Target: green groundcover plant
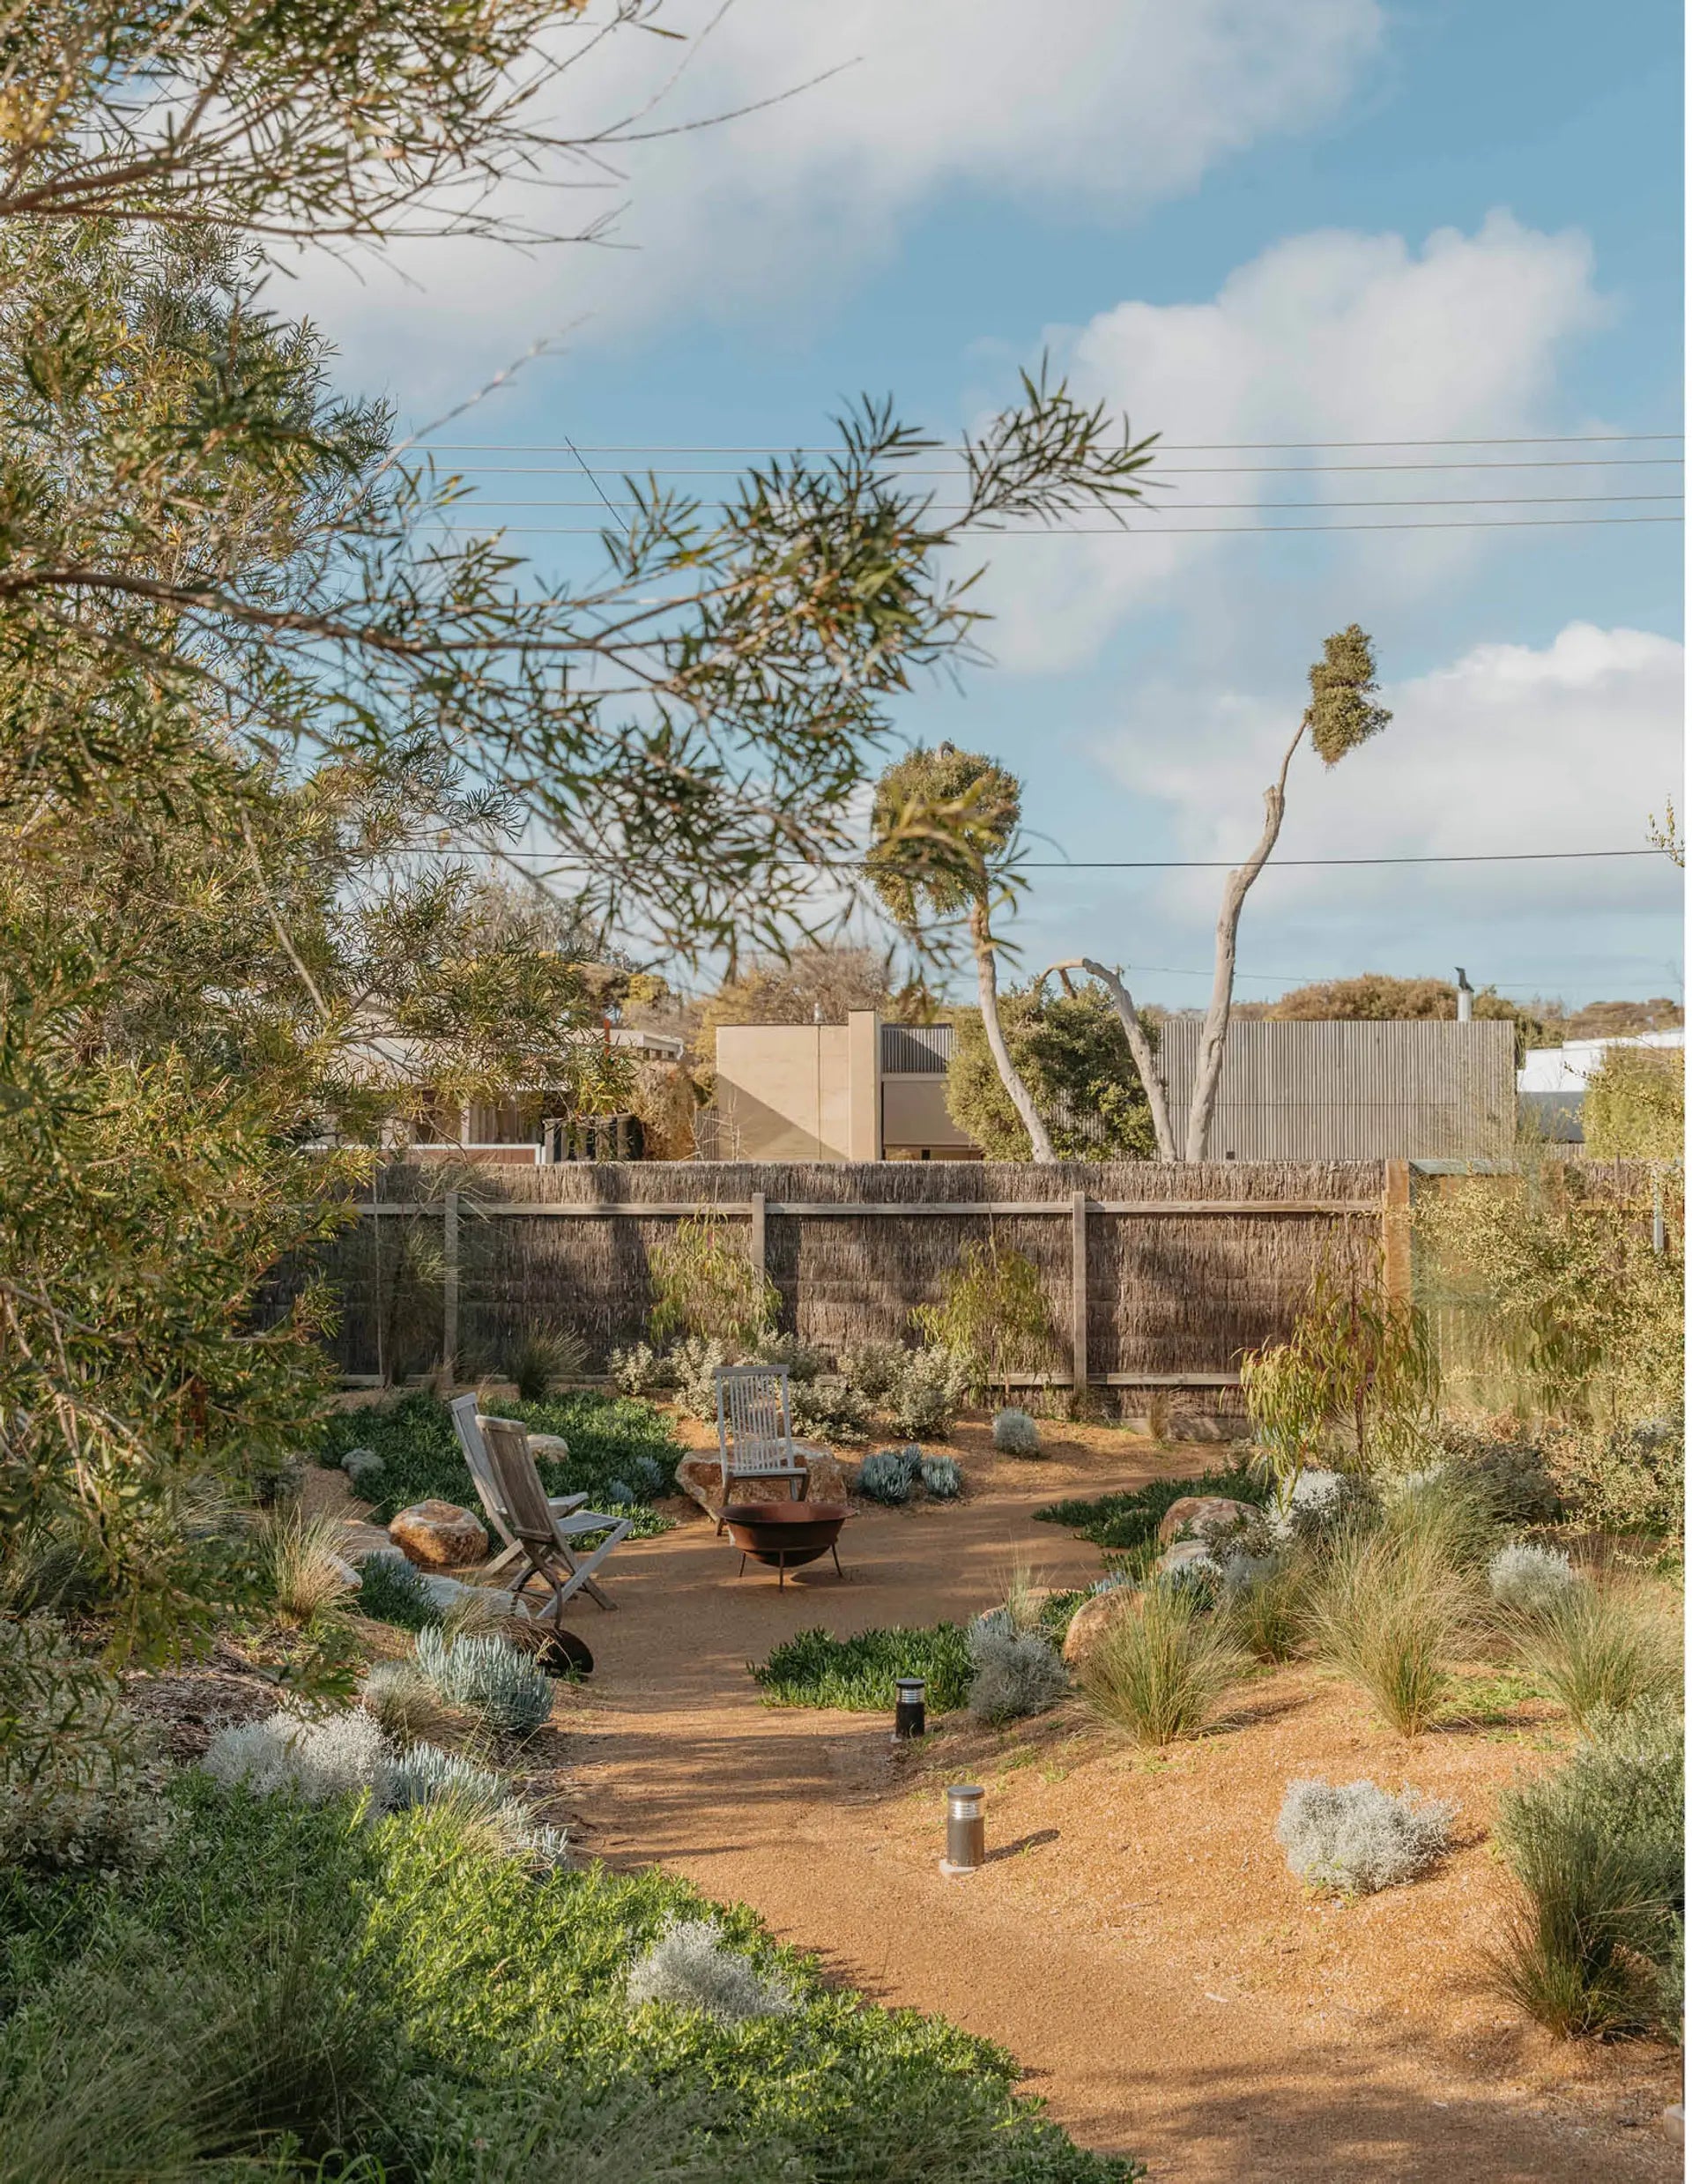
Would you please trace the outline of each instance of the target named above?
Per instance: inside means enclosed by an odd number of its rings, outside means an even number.
[[[1060,1525],[1109,1553],[1124,1553],[1153,1545],[1161,1519],[1176,1501],[1186,1496],[1220,1496],[1256,1506],[1265,1504],[1272,1489],[1246,1467],[1232,1466],[1191,1477],[1155,1480],[1140,1489],[1096,1497],[1066,1499],[1035,1512],[1039,1520]]]
[[[635,1536],[649,1536],[669,1527],[649,1505],[653,1497],[674,1492],[675,1466],[682,1452],[665,1422],[651,1405],[635,1399],[604,1397],[588,1391],[531,1403],[496,1401],[489,1413],[517,1418],[534,1430],[563,1437],[570,1447],[568,1460],[538,1459],[538,1467],[551,1496],[587,1491],[596,1508],[612,1503],[634,1514]],[[473,1489],[448,1408],[429,1392],[416,1389],[385,1405],[336,1414],[325,1424],[318,1450],[318,1461],[332,1467],[352,1446],[368,1446],[382,1459],[382,1468],[371,1477],[375,1519],[385,1523],[401,1509],[430,1497],[473,1504]]]
[[[802,1631],[776,1647],[767,1660],[751,1670],[769,1705],[891,1712],[895,1702],[894,1678],[902,1675],[924,1676],[927,1683],[926,1707],[934,1714],[957,1710],[967,1703],[973,1668],[964,1629],[946,1621],[928,1628],[872,1628],[840,1639],[820,1627]]]
[[[182,1776],[171,1790],[177,1819],[167,1853],[139,1884],[120,1892],[103,1881],[0,1884],[0,2171],[10,2179],[98,2174],[324,2184],[620,2184],[679,2176],[714,2184],[891,2184],[918,2173],[936,2184],[1123,2184],[1145,2173],[1135,2163],[1081,2151],[1013,2091],[1019,2069],[1009,2054],[936,2018],[872,2007],[771,1942],[748,1910],[710,1907],[687,1884],[655,1870],[625,1876],[595,1867],[536,1874],[487,1850],[462,1816],[437,1805],[374,1818],[356,1797],[312,1808]],[[630,1973],[666,1931],[709,1913],[724,1945],[791,1999],[790,2009],[735,2022],[702,2009],[630,1999]]]

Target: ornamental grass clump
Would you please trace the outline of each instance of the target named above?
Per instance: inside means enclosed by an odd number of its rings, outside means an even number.
[[[1222,1608],[1231,1633],[1253,1658],[1265,1663],[1281,1663],[1292,1658],[1302,1639],[1307,1626],[1311,1572],[1303,1557],[1293,1553],[1264,1561],[1236,1552],[1223,1565]]]
[[[378,1662],[367,1672],[359,1695],[360,1703],[396,1747],[403,1750],[418,1744],[452,1742],[472,1730],[474,1724],[447,1705],[413,1660]]]
[[[1514,1541],[1497,1550],[1488,1565],[1488,1586],[1493,1599],[1503,1608],[1517,1614],[1532,1616],[1555,1610],[1582,1581],[1564,1553],[1527,1542]]]
[[[447,1639],[441,1632],[426,1629],[416,1639],[416,1665],[445,1702],[476,1716],[492,1733],[516,1739],[532,1735],[550,1716],[553,1697],[552,1683],[533,1660],[515,1650],[503,1638],[490,1634]]]
[[[1222,1692],[1245,1671],[1248,1663],[1222,1619],[1205,1612],[1189,1590],[1152,1586],[1140,1593],[1134,1608],[1116,1617],[1080,1668],[1081,1688],[1095,1710],[1144,1746],[1161,1746],[1199,1732],[1211,1719]]]
[[[1578,1727],[1600,1710],[1619,1712],[1669,1697],[1681,1688],[1681,1674],[1677,1624],[1644,1588],[1617,1582],[1601,1584],[1577,1581],[1549,1606],[1518,1619],[1513,1637],[1517,1653],[1526,1673],[1548,1690]]]
[[[260,1520],[261,1566],[269,1584],[274,1614],[284,1623],[301,1629],[346,1604],[360,1589],[360,1580],[344,1558],[345,1533],[339,1520],[325,1516],[304,1517],[295,1509],[268,1513]]]
[[[1411,1791],[1394,1795],[1366,1779],[1338,1786],[1313,1778],[1289,1783],[1275,1830],[1293,1875],[1310,1887],[1356,1897],[1405,1883],[1428,1869],[1448,1847],[1454,1807]]]
[[[1560,1771],[1500,1798],[1495,1832],[1500,1850],[1521,1891],[1492,1954],[1493,1974],[1503,1991],[1554,2033],[1606,2037],[1653,2031],[1679,2040],[1684,1953],[1684,1726],[1672,1705],[1622,1714],[1597,1714],[1571,1759]]]
[[[673,1920],[630,1970],[627,1994],[631,2008],[656,2002],[683,2009],[699,2010],[726,2024],[791,2013],[795,2004],[790,1991],[776,1980],[762,1979],[746,1957],[733,1950],[710,1920]]]
[[[1474,1625],[1474,1593],[1470,1582],[1446,1558],[1437,1540],[1424,1530],[1393,1532],[1384,1529],[1340,1534],[1312,1588],[1309,1628],[1318,1656],[1367,1691],[1389,1725],[1404,1736],[1415,1736],[1430,1725],[1450,1693],[1449,1664],[1458,1654]]]
[[[1036,1421],[1024,1409],[1007,1408],[999,1410],[993,1418],[991,1430],[993,1446],[1000,1452],[1021,1458],[1033,1458],[1040,1455],[1042,1448],[1040,1431]]]

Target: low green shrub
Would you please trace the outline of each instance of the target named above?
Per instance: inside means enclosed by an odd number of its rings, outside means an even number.
[[[1499,1522],[1514,1527],[1554,1523],[1565,1513],[1541,1444],[1517,1430],[1487,1431],[1444,1422],[1429,1437],[1454,1475],[1472,1487]]]
[[[166,1853],[138,1889],[0,1891],[0,1935],[32,1979],[0,2032],[0,2176],[11,2184],[47,2178],[263,2174],[285,2184],[417,2180],[426,2184],[613,2184],[664,2176],[727,2184],[1126,2184],[1138,2165],[1079,2149],[1014,2092],[1020,2068],[1009,2055],[937,2018],[877,2008],[773,1943],[745,1908],[717,1908],[656,1867],[634,1875],[533,1866],[490,1853],[479,1827],[439,1802],[372,1821],[352,1802],[253,1798],[190,1773],[172,1792],[179,1820]],[[731,2021],[704,2009],[629,2008],[629,1975],[669,1929],[709,1919],[726,1950],[792,1997],[786,2013]]]
[[[644,1504],[674,1490],[675,1467],[683,1452],[665,1420],[650,1404],[634,1399],[579,1392],[539,1401],[492,1402],[490,1413],[515,1417],[534,1430],[560,1436],[569,1445],[568,1459],[538,1458],[538,1467],[550,1496],[587,1491],[592,1506],[604,1508],[613,1482],[634,1485],[642,1499],[633,1513],[635,1536],[654,1536],[670,1523]],[[429,1497],[474,1507],[475,1493],[447,1406],[427,1390],[412,1390],[388,1403],[334,1414],[325,1423],[317,1452],[320,1462],[336,1467],[352,1446],[366,1445],[382,1459],[382,1468],[370,1481],[376,1521],[386,1522],[401,1509]]]
[[[350,1604],[362,1616],[413,1632],[441,1626],[444,1612],[435,1601],[422,1573],[398,1555],[380,1553],[368,1556],[360,1566],[360,1589]]]
[[[1578,1582],[1564,1588],[1555,1601],[1517,1620],[1513,1638],[1518,1656],[1527,1673],[1550,1691],[1578,1727],[1597,1712],[1618,1712],[1666,1697],[1680,1688],[1681,1674],[1675,1624],[1659,1602],[1642,1588],[1620,1583]]]
[[[1187,1588],[1156,1586],[1143,1591],[1135,1608],[1116,1618],[1081,1664],[1078,1680],[1093,1709],[1142,1745],[1161,1746],[1197,1733],[1207,1724],[1223,1691],[1249,1666],[1221,1618],[1206,1612]]]
[[[891,1712],[895,1702],[894,1678],[916,1675],[926,1679],[928,1711],[938,1715],[967,1704],[973,1669],[965,1631],[947,1622],[930,1628],[873,1628],[842,1639],[820,1628],[803,1631],[775,1648],[767,1660],[751,1670],[768,1704]]]
[[[1035,1512],[1040,1520],[1060,1525],[1108,1552],[1119,1552],[1154,1546],[1158,1525],[1172,1504],[1186,1496],[1221,1496],[1258,1506],[1266,1504],[1271,1487],[1243,1466],[1232,1466],[1191,1477],[1159,1479],[1142,1488],[1090,1499],[1071,1498]]]
[[[1559,2034],[1607,2036],[1659,2029],[1679,2041],[1684,1953],[1684,1727],[1672,1705],[1595,1716],[1571,1760],[1550,1776],[1500,1798],[1495,1837],[1522,1894],[1494,1953],[1494,1972],[1503,1989],[1538,2020]]]

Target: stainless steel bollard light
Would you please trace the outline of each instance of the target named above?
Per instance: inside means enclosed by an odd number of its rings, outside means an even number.
[[[919,1676],[895,1677],[896,1701],[894,1734],[895,1741],[923,1737],[925,1734],[925,1680]]]
[[[941,1870],[954,1875],[976,1871],[984,1860],[983,1789],[978,1786],[959,1785],[947,1787],[946,1854]]]

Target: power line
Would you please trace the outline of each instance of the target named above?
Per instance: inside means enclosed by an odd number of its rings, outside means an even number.
[[[1421,471],[1528,470],[1578,468],[1584,470],[1624,467],[1681,467],[1684,458],[1675,456],[1598,457],[1480,458],[1347,464],[1161,466],[1155,477],[1358,474]],[[464,465],[468,474],[532,476],[574,474],[574,466],[520,464],[506,470],[479,464]],[[745,472],[738,467],[686,468],[667,464],[656,469],[656,476],[741,479]],[[900,464],[897,477],[956,479],[957,467],[922,468]],[[496,452],[518,453],[520,449],[506,449]]]
[[[1155,516],[1196,511],[1391,508],[1500,507],[1635,504],[1659,501],[1682,501],[1684,494],[1676,493],[1587,494],[1315,501],[1221,502],[1184,501],[1148,507],[1135,513]],[[615,515],[645,506],[638,501],[611,502],[602,494],[597,501],[568,498],[522,499],[479,494],[474,501],[461,504],[467,508],[590,509],[602,504]],[[933,513],[967,513],[967,504],[928,503]],[[456,501],[447,504],[449,509],[462,505]]]
[[[1571,861],[1662,857],[1660,851],[1647,848],[1486,853],[1448,853],[1369,857],[1276,858],[1267,869],[1481,864],[1527,861]],[[1077,860],[1062,858],[1020,860],[1014,869],[1068,872],[1166,870],[1232,870],[1238,860],[1149,859]],[[451,855],[506,860],[550,859],[554,869],[597,869],[590,860],[558,856],[545,850],[499,850],[467,847],[453,849]],[[860,858],[814,862],[801,858],[778,858],[771,861],[797,869],[849,871],[866,869],[871,860]]]
[[[1367,449],[1375,448],[1605,445],[1684,442],[1682,433],[1464,437],[1443,439],[1397,439],[1321,442],[1184,443],[1160,441],[1162,451],[1209,452]],[[840,453],[839,444],[789,447],[721,444],[681,445],[657,443],[565,443],[562,449],[547,443],[454,442],[423,442],[439,451],[500,452],[575,452],[578,444],[588,454],[783,455]],[[934,443],[936,451],[963,453],[962,443]]]
[[[1125,525],[1046,525],[1035,530],[1010,531],[978,526],[960,528],[953,536],[989,538],[1001,540],[1082,535],[1132,538],[1250,534],[1287,535],[1302,532],[1388,531],[1403,532],[1532,527],[1578,527],[1597,525],[1679,524],[1682,518],[1666,516],[1515,518],[1477,521],[1463,519],[1430,523],[1346,523],[1335,524],[1247,525],[1220,526],[1165,525],[1132,529]],[[603,526],[493,526],[503,536],[555,537],[603,535]],[[466,526],[450,527],[461,535]]]

